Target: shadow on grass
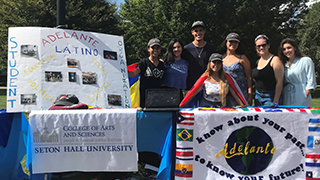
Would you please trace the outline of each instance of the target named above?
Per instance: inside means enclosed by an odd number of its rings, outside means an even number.
[[[8,90],[4,89],[0,89],[0,95],[2,95],[6,96],[6,91]]]

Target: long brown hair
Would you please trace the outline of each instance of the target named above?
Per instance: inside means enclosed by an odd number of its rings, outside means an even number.
[[[221,101],[222,106],[226,106],[226,97],[227,87],[225,73],[222,65],[220,69],[218,72],[218,76],[220,80],[220,94],[219,94]],[[205,72],[206,73],[210,76],[214,75],[213,74],[213,72],[210,66],[210,63],[212,63],[212,61],[210,61],[207,66],[207,68]],[[222,61],[221,62],[222,64]]]
[[[283,48],[284,44],[289,44],[295,48],[295,56],[298,57],[302,57],[302,54],[298,47],[297,43],[294,43],[296,42],[292,39],[290,38],[286,38],[282,40],[278,49],[278,55],[280,59],[283,63],[284,64],[289,60],[288,57],[286,57],[283,53]]]

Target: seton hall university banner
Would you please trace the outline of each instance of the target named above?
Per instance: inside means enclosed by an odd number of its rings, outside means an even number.
[[[203,109],[184,109],[179,113],[183,116],[182,121],[178,123],[176,141],[177,139],[175,178],[178,180],[182,179],[186,180],[199,179],[203,180],[216,179],[221,180],[225,179],[242,180],[278,180],[282,179],[295,180],[308,180],[320,178],[320,114],[314,113],[309,109],[271,109],[255,108],[233,109]]]

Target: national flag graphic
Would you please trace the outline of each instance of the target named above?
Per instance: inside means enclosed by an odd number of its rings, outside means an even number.
[[[312,149],[320,149],[320,136],[308,136],[307,141],[307,148]]]
[[[187,129],[177,129],[177,141],[191,141],[192,143],[193,139],[193,130]]]
[[[311,119],[313,118],[309,119],[309,131],[318,132],[320,132],[320,119]]]
[[[306,180],[320,180],[320,177],[318,172],[316,171],[306,171]]]
[[[306,154],[305,157],[305,165],[309,167],[320,167],[320,154]]]
[[[194,113],[186,112],[180,112],[180,114],[183,118],[183,120],[177,124],[184,125],[194,125]]]
[[[182,177],[192,177],[193,173],[193,165],[191,164],[176,164],[175,176]]]
[[[186,160],[184,161],[193,160],[193,149],[192,147],[186,148],[181,148],[177,147],[176,150],[176,159],[181,160]]]

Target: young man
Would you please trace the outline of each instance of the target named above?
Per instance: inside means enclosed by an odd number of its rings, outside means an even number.
[[[216,50],[214,46],[210,43],[205,41],[204,38],[206,31],[205,24],[201,21],[197,21],[192,24],[192,28],[191,33],[193,35],[194,39],[191,43],[184,46],[184,52],[182,56],[182,58],[187,60],[189,63],[188,75],[187,80],[187,90],[190,90],[194,84],[198,79],[204,72],[206,69],[210,55],[216,52]],[[201,93],[199,93],[194,99],[187,107],[193,107],[198,105],[194,104],[198,96],[201,97]]]

